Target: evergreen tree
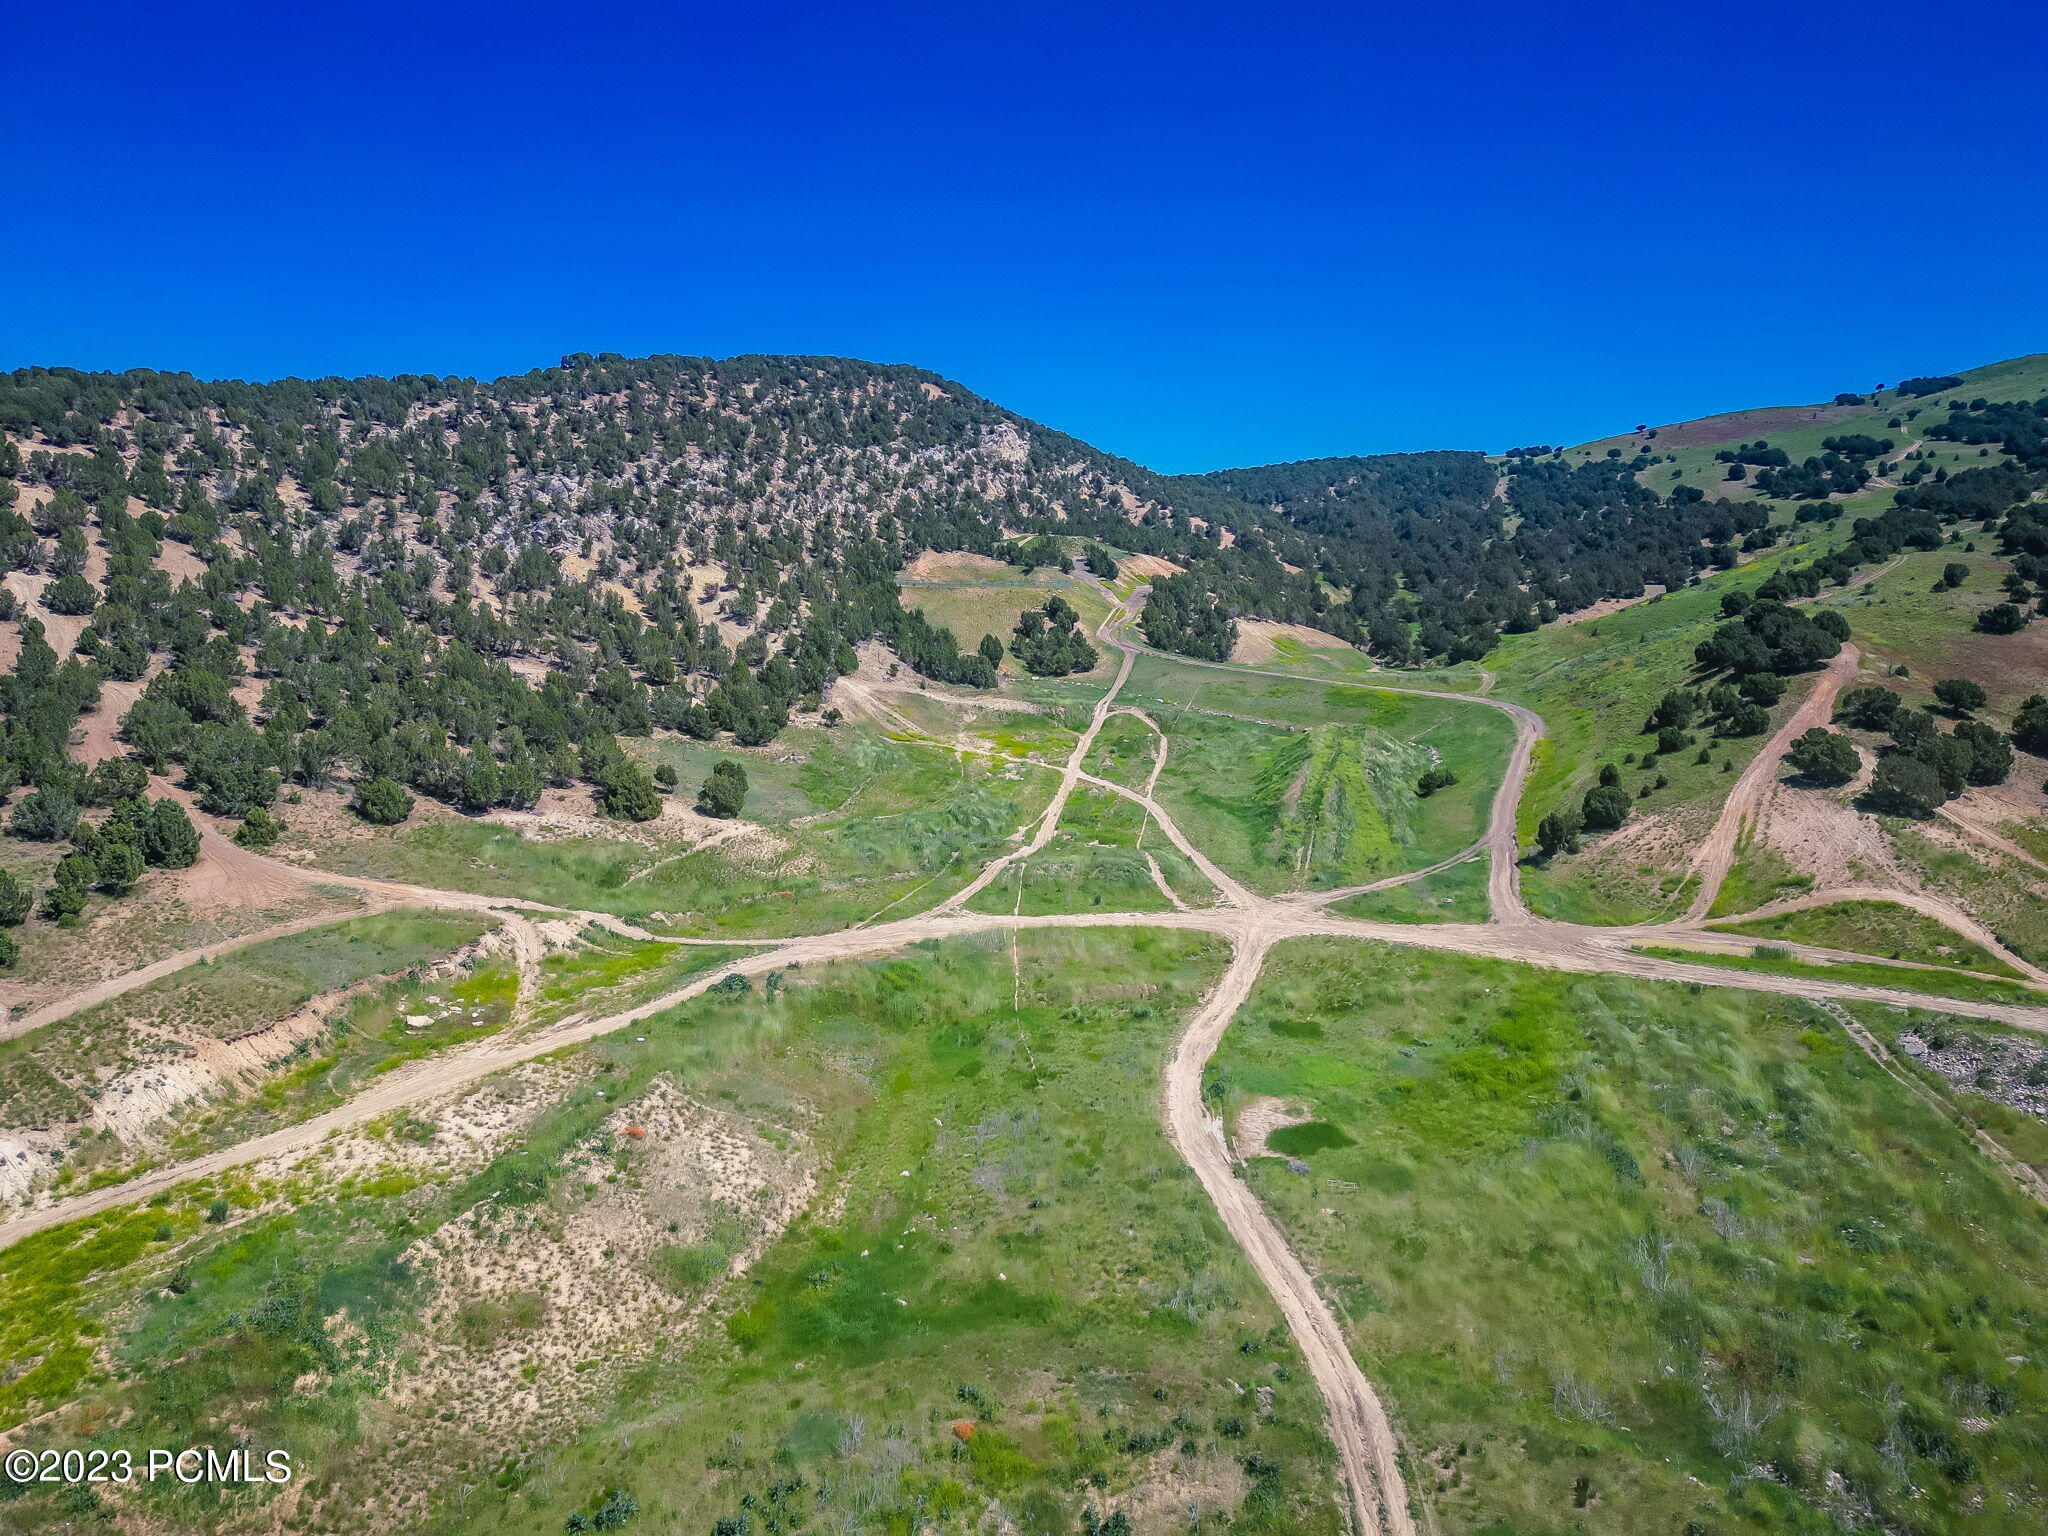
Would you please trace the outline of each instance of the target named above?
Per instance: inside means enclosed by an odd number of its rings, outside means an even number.
[[[1860,759],[1850,737],[1814,727],[1794,740],[1787,751],[1787,760],[1798,773],[1821,784],[1836,785],[1849,782],[1860,769]]]
[[[373,777],[358,786],[351,806],[362,819],[376,825],[396,825],[407,819],[413,807],[414,800],[399,783],[387,777]]]
[[[743,765],[728,758],[715,764],[700,790],[696,807],[701,814],[722,819],[736,818],[741,814],[749,785]]]

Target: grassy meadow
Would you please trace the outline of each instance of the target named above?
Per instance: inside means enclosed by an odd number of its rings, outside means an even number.
[[[1354,1347],[1404,1433],[1414,1482],[1444,1533],[1829,1531],[1862,1528],[2015,1533],[2038,1528],[2048,1395],[2048,1220],[1946,1120],[1873,1068],[1824,1014],[1790,1000],[1606,978],[1576,978],[1449,956],[1304,940],[1280,948],[1213,1065],[1210,1092],[1228,1114],[1256,1096],[1275,1096],[1314,1118],[1288,1150],[1308,1171],[1256,1158],[1246,1172],[1342,1313]]]
[[[574,1516],[629,1497],[647,1531],[790,1530],[1081,1533],[1125,1515],[1135,1527],[1334,1535],[1341,1527],[1320,1402],[1276,1312],[1161,1131],[1156,1085],[1180,1022],[1221,970],[1222,952],[1200,935],[1042,932],[926,945],[887,960],[784,973],[739,997],[708,995],[587,1048],[565,1096],[484,1168],[375,1194],[332,1188],[254,1210],[222,1231],[200,1217],[212,1189],[47,1233],[0,1256],[11,1296],[70,1318],[69,1337],[104,1341],[98,1370],[80,1364],[39,1433],[51,1444],[201,1443],[226,1429],[295,1452],[297,1528],[353,1532],[402,1504],[410,1530],[556,1533]],[[433,1235],[472,1227],[489,1240],[568,1227],[615,1182],[656,1199],[650,1149],[615,1130],[671,1084],[809,1163],[818,1193],[741,1280],[721,1279],[744,1235],[726,1223],[639,1278],[701,1309],[687,1325],[592,1353],[574,1369],[593,1385],[579,1428],[523,1440],[437,1413],[437,1400],[387,1401],[384,1384],[420,1348],[439,1288],[465,1283],[411,1257]],[[152,1487],[135,1504],[162,1529],[267,1529],[267,1493]],[[479,1361],[521,1359],[539,1314],[458,1312],[458,1336]],[[0,1505],[0,1518],[55,1532],[94,1517],[43,1494]],[[9,1319],[0,1347],[16,1389],[34,1346]],[[409,1134],[432,1139],[431,1106]],[[591,1252],[593,1266],[641,1262]]]

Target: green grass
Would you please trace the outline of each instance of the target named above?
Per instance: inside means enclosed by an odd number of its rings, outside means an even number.
[[[2039,872],[1987,847],[1961,847],[1929,837],[1916,822],[1881,817],[1881,822],[1901,863],[1934,891],[1952,898],[1983,922],[2007,948],[2038,965],[2048,960],[2048,906],[2034,892]]]
[[[45,1430],[52,1443],[207,1443],[232,1426],[264,1445],[291,1449],[304,1477],[296,1519],[336,1533],[370,1525],[365,1506],[412,1485],[429,1497],[407,1529],[550,1534],[610,1486],[632,1491],[646,1529],[703,1531],[746,1506],[803,1528],[968,1532],[996,1519],[1025,1530],[1075,1531],[1085,1505],[1138,1498],[1194,1502],[1206,1529],[1332,1536],[1341,1528],[1321,1404],[1275,1310],[1160,1129],[1156,1085],[1176,1030],[1221,969],[1222,953],[1204,936],[1142,932],[1024,934],[955,941],[876,961],[784,973],[781,987],[731,999],[707,996],[586,1048],[591,1077],[480,1173],[374,1197],[343,1191],[184,1245],[174,1288],[131,1255],[74,1275],[84,1309],[120,1315],[106,1395],[124,1406],[118,1426],[65,1414]],[[705,1328],[631,1343],[637,1356],[576,1425],[530,1441],[375,1400],[390,1364],[406,1359],[440,1276],[401,1258],[407,1246],[458,1217],[500,1226],[558,1221],[579,1196],[560,1171],[663,1076],[763,1130],[798,1123],[821,1185],[810,1211],[767,1250],[746,1279],[717,1293]],[[155,1487],[137,1496],[158,1523],[180,1530],[259,1520],[262,1496]],[[647,1283],[702,1299],[744,1232],[713,1230],[708,1254],[677,1244],[654,1255]],[[518,1351],[519,1318],[473,1308],[454,1317],[467,1348]],[[15,1507],[31,1523],[54,1512],[40,1495]],[[948,1426],[961,1418],[976,1428],[964,1445]]]
[[[2018,978],[2022,973],[1931,917],[1893,902],[1839,902],[1750,922],[1714,924],[1721,931],[1774,940],[1784,940]]]
[[[1260,1159],[1246,1173],[1340,1310],[1351,1341],[1409,1447],[1408,1476],[1446,1534],[1834,1531],[1835,1477],[1871,1512],[1863,1527],[2014,1534],[2036,1528],[2041,1409],[2048,1404],[2048,1232],[2041,1212],[1982,1159],[1960,1133],[1870,1066],[1822,1013],[1790,1000],[1552,973],[1412,951],[1304,940],[1281,947],[1222,1047],[1211,1083],[1227,1113],[1256,1093],[1290,1097],[1351,1142],[1311,1152],[1308,1176]]]
[[[1487,899],[1488,861],[1483,855],[1414,881],[1336,903],[1331,910],[1341,915],[1376,921],[1428,923],[1487,921],[1490,915]]]
[[[1169,887],[1190,905],[1212,905],[1217,893],[1204,876],[1162,835],[1145,810],[1123,796],[1082,785],[1069,798],[1054,836],[1041,851],[1013,866],[968,903],[971,910],[992,913],[1021,912],[1028,915],[1096,911],[1166,911],[1173,906],[1152,877],[1147,855],[1156,860]]]
[[[1006,649],[999,671],[1008,676],[1028,675],[1007,649],[1021,612],[1041,608],[1048,597],[1057,593],[1079,612],[1081,628],[1097,649],[1097,666],[1085,675],[1106,679],[1114,674],[1117,653],[1092,639],[1099,624],[1108,616],[1109,607],[1096,589],[1042,570],[1035,582],[996,580],[936,583],[904,581],[898,590],[903,604],[920,610],[928,620],[951,629],[964,649],[974,649],[984,634],[994,634]]]
[[[2016,1049],[2031,1052],[2042,1047],[2041,1034],[1986,1021],[1915,1009],[1903,1010],[1876,1004],[1844,1004],[1883,1043],[1892,1048],[1897,1063],[1943,1097],[1959,1116],[1992,1135],[2009,1151],[2048,1177],[2048,1120],[1981,1094],[1914,1060],[1898,1049],[1899,1035],[1910,1030],[1930,1044],[1968,1043],[1987,1055]]]
[[[1815,978],[1921,994],[2035,1007],[2048,1007],[2048,994],[2022,985],[1932,968],[1895,966],[1849,961],[1826,965],[1767,955],[1732,955],[1677,947],[1637,944],[1630,947],[1637,952],[1661,958],[1737,970],[1787,976]]]
[[[1813,877],[1798,871],[1786,857],[1767,846],[1745,838],[1710,910],[1710,917],[1737,915],[1812,889]]]
[[[782,824],[791,847],[763,858],[722,847],[676,857],[624,841],[580,840],[538,842],[489,823],[436,823],[324,849],[321,858],[343,872],[405,879],[440,887],[522,896],[560,906],[611,913],[645,923],[658,911],[668,932],[705,937],[749,937],[834,931],[911,899],[928,906],[959,886],[1050,796],[1053,776],[845,728],[822,733],[798,771],[781,780],[783,797],[801,790],[820,818],[798,829]]]
[[[1903,664],[1910,677],[1886,683],[1916,702],[1929,703],[1932,683],[1944,678],[1964,676],[1983,685],[1991,699],[1982,716],[2004,724],[2023,697],[2048,690],[2048,628],[2037,622],[2011,636],[1990,636],[1974,629],[1978,613],[2007,597],[2000,585],[2012,564],[1994,553],[1997,541],[1972,524],[1957,526],[1957,540],[1936,551],[1910,551],[1898,566],[1858,588],[1825,594],[1820,602],[1841,612],[1850,623],[1869,665],[1886,671]],[[1961,586],[1944,592],[1933,589],[1946,564],[1961,563],[1971,572]]]
[[[1437,862],[1480,836],[1512,736],[1512,724],[1498,711],[1373,688],[1282,680],[1181,666],[1141,656],[1125,692],[1168,732],[1171,745],[1157,794],[1188,836],[1227,871],[1257,890],[1338,887]],[[1457,773],[1459,782],[1424,799],[1413,790],[1420,773],[1439,763]]]

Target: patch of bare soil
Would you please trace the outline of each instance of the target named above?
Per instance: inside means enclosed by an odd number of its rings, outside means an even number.
[[[315,997],[284,1018],[229,1038],[207,1032],[205,1025],[138,1015],[122,1022],[123,1040],[115,1055],[127,1065],[98,1081],[91,1091],[92,1112],[82,1121],[38,1126],[11,1125],[0,1137],[0,1203],[21,1203],[49,1185],[66,1151],[85,1136],[103,1137],[139,1153],[158,1145],[169,1123],[188,1105],[243,1093],[259,1085],[309,1043],[325,1038],[342,1026],[355,1000],[383,986],[390,977],[375,976]],[[486,959],[513,946],[509,925],[486,933],[439,960],[426,975],[451,979],[468,973]]]
[[[1596,621],[1627,608],[1661,595],[1667,590],[1663,585],[1647,585],[1644,592],[1636,597],[1603,599],[1582,609],[1566,614],[1560,615],[1556,622],[1561,625],[1572,625]]]
[[[1260,1096],[1249,1101],[1238,1112],[1233,1140],[1236,1157],[1241,1161],[1262,1157],[1283,1155],[1270,1148],[1266,1142],[1273,1133],[1291,1126],[1308,1123],[1314,1117],[1276,1097]]]
[[[910,580],[944,582],[977,581],[993,573],[1018,574],[1016,568],[997,558],[973,552],[928,550],[919,554],[904,570],[904,576]]]
[[[538,1207],[487,1206],[417,1242],[404,1257],[430,1279],[436,1292],[421,1316],[419,1349],[389,1384],[386,1401],[418,1428],[390,1453],[390,1483],[379,1519],[398,1528],[424,1514],[439,1457],[421,1458],[419,1434],[424,1429],[449,1452],[492,1457],[508,1442],[567,1429],[614,1393],[623,1370],[694,1332],[718,1287],[743,1272],[811,1200],[816,1180],[804,1150],[781,1151],[744,1118],[694,1101],[664,1078],[608,1119],[601,1133],[573,1153],[556,1198]]]
[[[1302,625],[1239,618],[1237,622],[1238,638],[1229,658],[1233,663],[1244,665],[1262,664],[1275,659],[1280,653],[1275,641],[1284,639],[1299,645],[1316,649],[1351,651],[1356,649],[1334,635]]]
[[[1852,800],[1866,778],[1862,775],[1841,790],[1810,789],[1777,783],[1766,792],[1761,812],[1764,845],[1783,856],[1798,872],[1812,876],[1818,890],[1866,884],[1920,890],[1920,882],[1900,865],[1877,819],[1856,810]]]
[[[1710,446],[1745,440],[1796,427],[1835,422],[1879,414],[1873,407],[1817,405],[1762,408],[1734,412],[1659,427],[1649,446],[1660,448]],[[1618,444],[1642,441],[1632,434],[1610,440]]]
[[[1141,553],[1126,556],[1119,563],[1120,573],[1148,578],[1165,577],[1182,574],[1185,568],[1165,558],[1150,554]],[[1233,540],[1226,530],[1223,540],[1224,547],[1228,547]]]

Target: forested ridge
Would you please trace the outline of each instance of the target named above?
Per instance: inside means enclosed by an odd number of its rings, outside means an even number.
[[[1039,426],[925,370],[831,358],[578,356],[518,377],[202,381],[185,374],[22,369],[0,380],[0,566],[20,577],[3,601],[17,650],[1,696],[0,785],[39,789],[28,835],[60,840],[96,790],[66,753],[68,735],[110,682],[142,686],[120,732],[134,761],[184,780],[205,811],[251,821],[258,842],[282,786],[347,787],[371,819],[401,818],[415,793],[474,810],[532,804],[546,785],[588,781],[612,815],[653,816],[659,799],[615,738],[664,729],[761,745],[855,664],[857,643],[884,640],[917,672],[965,688],[993,686],[1005,637],[952,634],[900,602],[897,573],[929,548],[1062,563],[1077,550],[1100,575],[1115,570],[1108,548],[1174,560],[1186,573],[1155,581],[1142,621],[1153,645],[1201,657],[1228,656],[1240,615],[1314,624],[1397,666],[1480,657],[1499,639],[1600,600],[1683,583],[1775,538],[1765,504],[1649,485],[1653,454],[1569,462],[1554,449],[1515,450],[1503,462],[1455,451],[1316,460],[1191,476],[1162,476]],[[1935,430],[1963,442],[2002,441],[2023,461],[1918,483],[1836,563],[1870,557],[1959,516],[1997,516],[2041,476],[2039,408],[1973,400]],[[1073,671],[1094,654],[1060,614],[1008,644],[1034,672]],[[1814,475],[1860,467],[1890,444],[1849,434]],[[2031,554],[2041,539],[2029,522],[2006,535]],[[50,644],[51,626],[70,624],[76,644]]]

